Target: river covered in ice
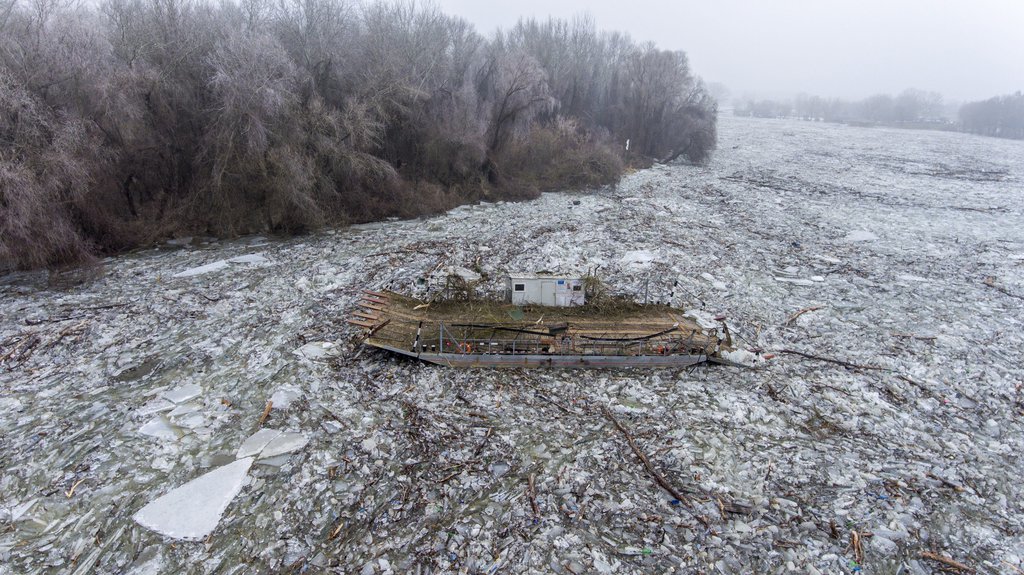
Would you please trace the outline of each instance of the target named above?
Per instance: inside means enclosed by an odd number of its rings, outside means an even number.
[[[72,272],[11,274],[0,283],[0,573],[691,573],[931,573],[956,561],[989,574],[1024,570],[1024,325],[1024,143],[959,134],[722,117],[718,152],[709,166],[660,166],[630,174],[619,185],[585,194],[546,194],[536,202],[470,205],[434,218],[364,225],[295,239],[181,240]],[[652,371],[462,371],[415,363],[358,347],[344,318],[363,288],[413,291],[419,278],[452,265],[479,270],[496,293],[506,271],[595,271],[616,291],[665,301],[675,288],[676,304],[725,318],[738,342],[768,358],[755,369],[716,367]],[[685,498],[679,501],[657,485],[603,409],[619,421],[653,465]]]

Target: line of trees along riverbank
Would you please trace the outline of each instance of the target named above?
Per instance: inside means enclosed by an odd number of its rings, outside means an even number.
[[[883,94],[856,101],[849,101],[802,95],[792,100],[748,100],[737,104],[734,108],[735,115],[769,118],[794,118],[843,123],[858,123],[929,129],[954,130],[996,137],[1024,139],[1024,93],[1017,93],[964,104],[959,107],[956,120],[946,115],[941,94],[910,89],[894,97]]]
[[[546,190],[592,186],[616,181],[626,165],[661,160],[706,161],[715,145],[717,105],[690,70],[685,54],[636,43],[625,35],[597,31],[590,19],[527,21],[485,39],[466,22],[427,5],[402,2],[351,3],[344,0],[107,0],[94,7],[51,0],[0,0],[0,268],[54,265],[139,246],[179,233],[230,235],[255,232],[301,232],[320,226],[433,213],[480,199],[526,199]]]

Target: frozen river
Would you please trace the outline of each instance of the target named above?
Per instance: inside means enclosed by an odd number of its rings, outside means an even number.
[[[0,287],[0,573],[713,573],[932,573],[952,559],[986,573],[1019,574],[1024,567],[1024,324],[1024,143],[957,134],[722,117],[718,152],[708,167],[660,166],[628,175],[618,186],[585,194],[547,194],[532,203],[467,206],[435,218],[369,225],[294,239],[195,240],[106,260],[101,266],[72,273],[11,275]],[[495,291],[505,271],[595,271],[615,290],[665,299],[677,280],[676,302],[705,316],[724,315],[741,343],[770,357],[756,367],[650,371],[456,371],[354,349],[344,317],[362,288],[410,290],[418,278],[449,264],[479,269]],[[652,481],[602,407],[626,426],[657,469],[688,498],[677,502]],[[198,478],[204,490],[176,489]]]

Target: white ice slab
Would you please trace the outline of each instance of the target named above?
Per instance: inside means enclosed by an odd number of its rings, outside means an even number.
[[[194,402],[187,402],[176,405],[177,406],[166,415],[169,417],[179,417],[197,412],[201,409],[201,405]]]
[[[161,412],[173,410],[176,404],[163,398],[156,398],[141,406],[136,412],[136,414],[142,416],[152,415]]]
[[[39,498],[35,498],[16,506],[10,511],[10,522],[18,522],[39,500]]]
[[[810,279],[799,278],[795,278],[776,276],[774,279],[780,282],[793,284],[799,286],[812,286],[815,282]]]
[[[870,231],[862,230],[856,230],[858,231],[853,231],[847,234],[844,241],[851,242],[860,242],[877,240],[878,236]]]
[[[621,263],[625,265],[639,267],[645,267],[647,266],[656,259],[655,254],[647,250],[634,250],[626,253],[620,260]]]
[[[202,390],[198,385],[192,384],[186,384],[175,389],[164,393],[163,397],[175,403],[181,403],[197,397],[201,394]]]
[[[321,359],[334,356],[338,354],[338,350],[332,342],[310,342],[293,351],[294,354],[309,359]]]
[[[290,406],[293,402],[301,396],[301,392],[296,386],[286,385],[277,389],[272,395],[270,400],[274,409],[285,409]]]
[[[696,309],[690,309],[685,312],[684,316],[695,320],[701,328],[708,329],[720,327],[720,323],[714,320],[714,316],[711,314],[702,310]]]
[[[282,434],[281,430],[267,429],[261,429],[246,439],[239,448],[236,457],[240,458],[254,456],[258,455],[270,442]]]
[[[270,261],[260,253],[256,253],[254,254],[249,254],[232,258],[227,261],[231,263],[241,264],[264,263]]]
[[[133,515],[133,519],[142,526],[172,538],[198,541],[213,532],[225,510],[244,485],[254,458],[247,457],[209,472],[169,492],[146,505]]]
[[[284,432],[267,444],[260,454],[260,458],[268,458],[293,452],[302,449],[308,442],[308,438],[303,434],[295,432]]]
[[[219,260],[208,264],[188,269],[178,273],[172,277],[179,278],[193,277],[196,276],[221,270],[228,266],[228,260]]]
[[[290,457],[290,453],[276,456],[257,460],[256,464],[269,466],[274,467],[280,467],[287,463]]]
[[[741,349],[731,351],[723,351],[721,354],[724,359],[742,365],[749,366],[753,366],[757,364],[760,357],[749,351]]]
[[[189,429],[195,429],[201,427],[206,424],[207,420],[205,415],[201,413],[195,412],[175,418],[174,422],[181,427]]]
[[[183,434],[181,429],[173,424],[163,415],[158,415],[150,420],[138,430],[141,434],[160,439],[178,440]]]

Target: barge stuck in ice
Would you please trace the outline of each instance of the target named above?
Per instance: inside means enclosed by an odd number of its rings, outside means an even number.
[[[704,362],[733,363],[723,358],[732,348],[728,328],[704,327],[681,310],[660,304],[643,304],[617,300],[598,305],[550,305],[477,300],[424,302],[392,292],[363,291],[358,307],[348,321],[364,330],[364,344],[441,365],[456,367],[558,367],[567,368],[682,367]],[[509,290],[511,299],[516,295],[514,287]]]

